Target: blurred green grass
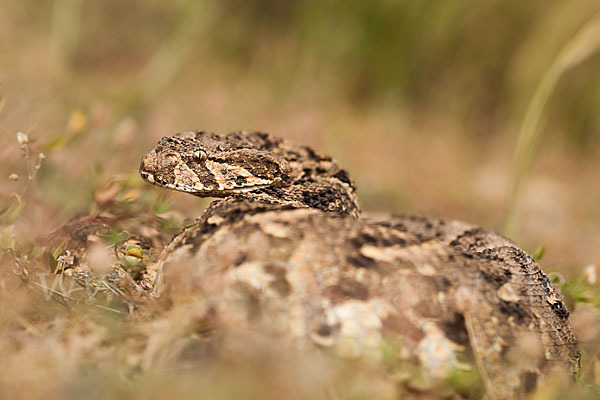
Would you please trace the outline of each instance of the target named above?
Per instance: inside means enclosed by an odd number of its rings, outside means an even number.
[[[600,375],[597,284],[583,278],[583,267],[600,263],[600,84],[600,56],[594,51],[556,72],[562,53],[600,9],[597,1],[490,0],[486,2],[456,1],[359,1],[355,0],[147,1],[141,2],[66,0],[35,2],[4,0],[0,12],[0,210],[8,210],[2,216],[0,241],[5,249],[25,244],[61,225],[72,216],[95,209],[97,194],[116,180],[124,192],[142,191],[134,204],[172,202],[171,208],[185,211],[188,219],[198,215],[207,202],[143,185],[137,174],[138,161],[159,137],[186,129],[203,129],[223,132],[239,129],[261,129],[318,147],[340,160],[357,180],[361,202],[367,211],[425,213],[461,219],[499,229],[509,203],[515,228],[510,235],[525,249],[547,248],[542,264],[569,277],[564,287],[585,352],[585,384],[597,383]],[[9,333],[3,348],[10,349],[15,331],[46,332],[11,312],[16,300],[4,297],[0,306]],[[29,134],[32,158],[24,161],[16,139],[18,130]],[[13,259],[3,253],[1,287],[10,287]],[[26,178],[40,151],[46,155],[34,181],[27,186]],[[69,349],[58,346],[56,356],[64,357]],[[22,308],[31,313],[31,299],[25,299]],[[25,344],[31,358],[40,350]],[[21,177],[16,181],[7,179],[13,172]],[[11,193],[23,193],[27,194],[19,201]],[[366,398],[349,392],[347,398]],[[597,34],[586,42],[597,43]],[[19,359],[18,352],[7,359]]]

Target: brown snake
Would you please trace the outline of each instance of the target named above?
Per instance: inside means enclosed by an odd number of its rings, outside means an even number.
[[[153,184],[203,197],[218,197],[197,221],[174,238],[162,254],[155,268],[163,285],[169,287],[169,270],[176,265],[185,265],[190,273],[188,288],[205,296],[221,328],[260,323],[299,340],[358,356],[378,354],[382,341],[400,342],[405,359],[423,367],[428,377],[443,379],[464,360],[471,360],[478,368],[490,396],[510,398],[530,392],[556,364],[575,374],[579,370],[580,351],[570,326],[569,314],[558,292],[533,258],[500,235],[462,222],[423,217],[395,216],[376,221],[360,217],[354,185],[348,174],[332,158],[306,147],[260,132],[240,132],[222,136],[204,132],[187,132],[164,138],[143,159],[139,168],[143,178]]]

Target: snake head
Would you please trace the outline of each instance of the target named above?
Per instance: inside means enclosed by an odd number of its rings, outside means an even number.
[[[140,164],[140,173],[143,179],[153,184],[203,197],[224,197],[230,194],[245,192],[267,187],[285,186],[290,181],[290,166],[284,158],[262,148],[251,140],[239,141],[240,135],[230,135],[222,136],[205,132],[184,132],[174,136],[162,138],[153,150],[144,156]]]

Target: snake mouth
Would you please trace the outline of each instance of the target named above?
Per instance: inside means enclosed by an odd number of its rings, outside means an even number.
[[[221,188],[207,187],[187,186],[166,181],[149,172],[140,169],[140,174],[142,178],[148,182],[158,186],[163,187],[182,192],[189,193],[196,196],[205,197],[225,197],[232,194],[238,194],[245,193],[265,188],[269,186],[268,184],[259,184],[240,187],[227,187]]]
[[[145,171],[141,169],[139,171],[142,178],[147,181],[154,184],[156,182],[154,178],[154,175]]]

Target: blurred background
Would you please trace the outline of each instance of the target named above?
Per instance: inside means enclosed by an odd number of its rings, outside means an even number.
[[[145,1],[141,2],[65,0],[30,2],[3,0],[0,15],[0,124],[2,208],[26,185],[27,167],[16,138],[18,130],[28,134],[34,160],[41,151],[46,156],[28,193],[31,198],[15,224],[21,236],[51,230],[78,213],[87,212],[96,192],[113,179],[137,180],[142,190],[155,191],[191,216],[198,215],[206,201],[143,185],[137,176],[138,162],[160,137],[191,129],[225,132],[242,129],[263,130],[313,146],[336,157],[355,177],[364,209],[370,212],[418,213],[459,219],[501,230],[518,168],[528,169],[514,159],[522,124],[537,87],[565,48],[600,10],[597,0],[570,2],[554,0],[429,1],[271,0],[237,1]],[[594,47],[559,74],[547,95],[537,131],[541,134],[528,154],[532,156],[531,170],[513,207],[514,223],[509,235],[528,251],[545,246],[544,267],[554,270],[579,269],[600,261],[600,58]]]

